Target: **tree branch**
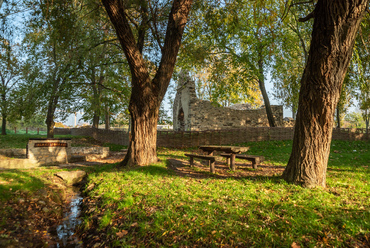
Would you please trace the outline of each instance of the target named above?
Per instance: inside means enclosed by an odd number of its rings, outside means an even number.
[[[281,19],[284,20],[285,18],[288,14],[290,10],[290,8],[296,5],[298,5],[312,3],[315,1],[311,0],[309,1],[299,2],[293,3],[288,6],[288,7],[287,9],[287,5],[289,1],[286,1],[286,2],[283,15]]]
[[[159,47],[160,47],[160,48],[163,53],[163,45],[161,43],[157,26],[156,15],[157,17],[157,9],[154,11],[151,5],[149,5],[150,7],[151,13],[152,11],[153,21],[153,25],[154,26],[150,25],[150,28],[154,37],[157,42]]]
[[[162,55],[159,68],[153,80],[156,88],[159,99],[157,99],[161,102],[165,94],[173,72],[177,56],[181,43],[182,36],[192,4],[192,0],[174,0],[169,17],[165,39],[163,49]]]
[[[149,78],[149,73],[144,59],[137,46],[134,35],[131,29],[127,16],[125,12],[125,8],[124,3],[120,0],[102,0],[104,6],[106,10],[108,15],[112,22],[114,26],[119,40],[128,62],[130,66],[131,76],[132,74],[132,80],[138,82],[143,78]],[[145,87],[143,84],[141,87]]]
[[[305,22],[315,17],[314,15],[314,11],[313,11],[305,17],[303,18],[299,18],[298,21],[301,22]]]

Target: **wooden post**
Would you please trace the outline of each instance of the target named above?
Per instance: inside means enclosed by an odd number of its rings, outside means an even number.
[[[190,166],[193,166],[194,160],[194,158],[192,157],[190,157]]]
[[[254,161],[252,161],[252,165],[253,169],[257,169],[257,162],[258,160],[258,164],[259,164],[259,160],[258,158],[256,162],[256,160]]]
[[[230,157],[226,157],[226,164],[229,168],[230,166]]]
[[[236,168],[235,163],[235,155],[233,152],[230,157],[230,166],[232,171],[235,171]]]
[[[211,173],[215,173],[215,161],[212,161],[211,163],[210,159],[208,162],[210,167],[210,171]]]

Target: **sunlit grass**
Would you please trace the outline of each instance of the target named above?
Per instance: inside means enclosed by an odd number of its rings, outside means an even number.
[[[325,246],[352,246],[355,239],[364,240],[366,235],[370,230],[370,194],[368,161],[370,156],[369,142],[338,142],[334,141],[332,150],[337,149],[330,157],[326,189],[305,189],[295,185],[288,184],[278,177],[232,178],[220,179],[211,176],[205,179],[178,176],[171,170],[166,167],[166,158],[185,158],[183,150],[159,149],[159,156],[162,162],[151,166],[120,170],[111,165],[102,168],[89,176],[89,184],[93,183],[97,186],[88,194],[98,205],[94,211],[84,217],[86,220],[98,216],[101,232],[107,232],[107,243],[123,246],[198,246],[217,247],[222,245],[267,247],[269,246],[290,247],[294,242],[304,247]],[[291,140],[282,142],[259,142],[244,144],[252,147],[248,153],[265,156],[267,164],[283,165],[287,163],[291,149]],[[359,149],[358,159],[346,159],[346,154],[352,154],[348,147]],[[123,230],[128,232],[124,236],[115,235]]]

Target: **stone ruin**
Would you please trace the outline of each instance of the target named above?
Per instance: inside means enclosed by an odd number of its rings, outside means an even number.
[[[269,126],[265,108],[254,109],[250,109],[250,105],[246,104],[239,104],[228,107],[222,107],[216,106],[209,101],[198,99],[196,95],[195,86],[195,82],[185,73],[181,72],[179,79],[179,82],[173,108],[173,129],[176,131],[191,131],[214,130],[247,127],[267,127]],[[283,126],[283,106],[279,105],[270,105],[276,122],[278,126]]]

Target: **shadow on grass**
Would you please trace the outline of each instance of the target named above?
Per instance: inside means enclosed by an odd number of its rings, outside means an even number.
[[[209,171],[208,165],[197,163],[192,167],[189,164],[189,163],[182,160],[171,158],[173,159],[167,159],[166,163],[169,170],[176,175],[182,177],[187,177],[201,179],[211,178],[214,179],[227,179],[260,181],[264,181],[269,180],[272,182],[279,183],[281,174],[285,167],[281,166],[259,165],[257,169],[252,169],[251,165],[243,163],[237,163],[237,168],[238,167],[236,171],[231,171],[227,166],[220,162],[216,162],[215,168],[216,172],[214,174]]]
[[[27,172],[14,169],[9,170],[4,170],[0,171],[0,201],[10,199],[14,193],[19,190],[32,192],[44,187],[44,182],[38,178],[32,176]]]

